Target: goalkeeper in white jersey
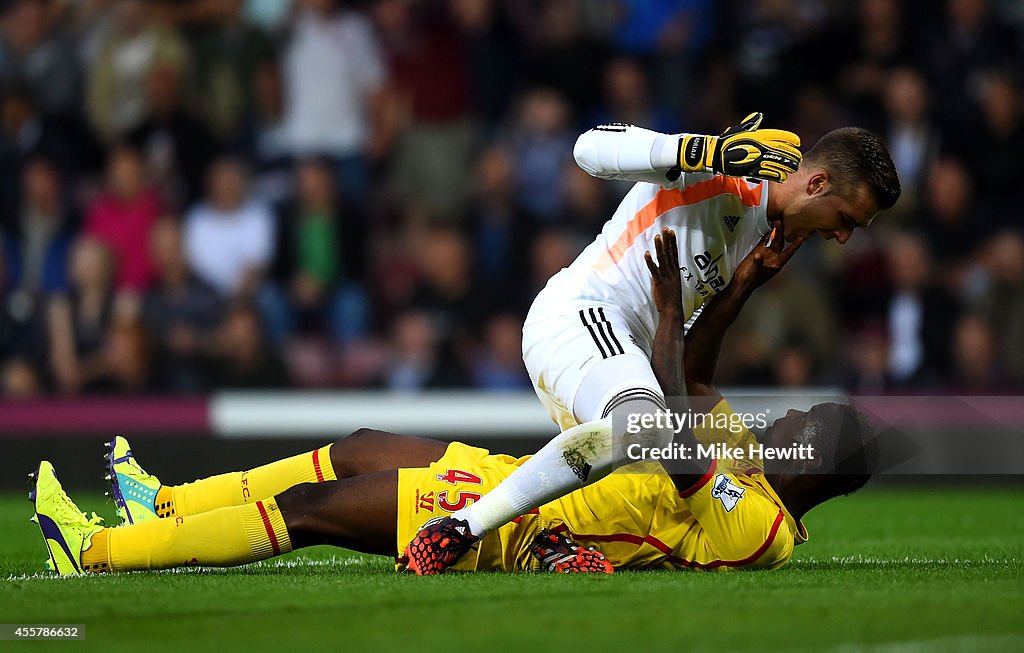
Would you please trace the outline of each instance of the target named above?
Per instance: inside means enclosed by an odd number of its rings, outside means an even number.
[[[877,136],[859,127],[831,131],[802,157],[799,138],[789,131],[760,128],[762,114],[753,114],[719,136],[684,134],[668,135],[621,123],[596,127],[579,136],[573,153],[578,164],[595,177],[636,182],[598,236],[571,265],[553,276],[534,302],[523,326],[523,357],[538,396],[562,432],[491,492],[448,517],[426,525],[417,537],[412,569],[437,570],[453,564],[483,535],[632,461],[625,452],[670,445],[672,429],[652,428],[629,434],[617,432],[611,415],[655,413],[668,407],[650,360],[658,319],[645,255],[655,250],[654,239],[665,228],[676,231],[682,277],[683,327],[728,284],[737,265],[759,242],[784,238],[787,258],[813,233],[845,244],[857,228],[867,227],[878,213],[894,206],[902,190],[890,155]],[[706,471],[708,461],[676,461],[669,471],[678,490],[685,493]]]

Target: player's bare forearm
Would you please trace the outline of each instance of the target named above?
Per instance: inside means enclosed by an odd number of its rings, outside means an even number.
[[[658,326],[654,337],[652,355],[652,368],[664,394],[668,396],[681,396],[687,393],[687,387],[684,375],[684,336],[682,326],[682,312],[671,309],[660,314]]]
[[[668,396],[683,396],[686,390],[683,361],[684,357],[683,312],[681,301],[681,282],[677,242],[674,231],[666,228],[655,239],[655,248],[658,261],[656,266],[649,251],[644,256],[652,276],[652,294],[659,313],[659,320],[654,339],[652,353],[652,368],[664,394]]]
[[[685,340],[683,333],[683,316],[680,272],[677,242],[674,231],[666,228],[654,238],[656,265],[651,252],[646,252],[645,260],[652,275],[652,295],[659,314],[659,322],[655,335],[652,356],[652,368],[666,396],[683,396],[687,387],[687,381],[684,377]],[[679,460],[669,474],[677,489],[685,491],[697,483],[706,470],[695,460]],[[673,444],[693,449],[697,444],[692,432],[686,428],[674,433]]]
[[[725,333],[734,322],[753,290],[748,284],[733,281],[721,292],[713,296],[705,303],[701,314],[691,327],[685,338],[685,352],[683,363],[687,394],[693,396],[714,396],[719,394],[712,384]]]
[[[782,220],[775,222],[773,228],[738,265],[732,279],[723,291],[715,295],[706,302],[700,316],[691,327],[685,338],[684,373],[687,383],[687,394],[697,396],[718,396],[713,384],[714,375],[725,334],[737,318],[746,302],[755,290],[773,277],[792,257],[805,240],[802,236],[785,247]]]

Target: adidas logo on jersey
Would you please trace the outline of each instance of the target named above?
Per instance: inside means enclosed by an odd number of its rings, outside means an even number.
[[[723,219],[730,232],[734,232],[736,224],[738,223],[742,216],[734,216],[726,215]]]

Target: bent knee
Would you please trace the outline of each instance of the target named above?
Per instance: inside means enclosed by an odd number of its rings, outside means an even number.
[[[348,435],[337,440],[334,444],[332,448],[342,448],[360,445],[373,440],[380,431],[367,427],[361,427],[352,432]]]

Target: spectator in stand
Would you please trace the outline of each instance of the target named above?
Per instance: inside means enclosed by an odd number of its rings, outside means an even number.
[[[6,216],[17,210],[23,165],[30,154],[47,151],[42,144],[48,133],[44,128],[45,121],[38,112],[31,97],[26,89],[15,86],[4,89],[0,98],[0,210]],[[0,219],[0,226],[8,227],[9,218]]]
[[[0,211],[7,215],[0,217],[0,224],[5,223],[5,218],[16,211],[19,198],[19,185],[26,160],[42,156],[51,161],[72,186],[77,180],[76,175],[91,171],[100,160],[97,148],[75,121],[51,118],[41,115],[28,89],[22,86],[11,86],[0,91]]]
[[[103,353],[109,370],[108,391],[120,394],[139,394],[148,392],[153,389],[154,382],[151,373],[151,359],[149,338],[141,323],[134,319],[118,318],[112,323],[108,338],[108,342]]]
[[[29,160],[22,175],[22,201],[12,220],[0,234],[0,357],[10,355],[22,357],[42,366],[46,359],[45,305],[50,295],[66,291],[68,287],[68,256],[73,240],[76,221],[66,202],[60,183],[60,175],[50,161],[37,157]]]
[[[272,37],[278,37],[286,28],[289,15],[293,8],[294,0],[246,0],[244,8],[244,13],[246,22],[259,28]]]
[[[674,114],[686,112],[690,96],[689,76],[694,60],[698,60],[715,33],[714,13],[716,3],[706,0],[616,0],[608,12],[615,22],[609,26],[606,36],[621,53],[649,62],[649,69],[659,94],[658,103],[670,107]],[[752,3],[745,7],[744,15],[755,13],[758,4],[765,5],[770,3]],[[726,24],[734,26],[741,22],[730,19]],[[580,3],[585,6],[591,3]]]
[[[12,358],[0,364],[0,398],[7,400],[14,400],[34,398],[40,395],[43,389],[41,381],[33,365],[28,360],[21,358]]]
[[[775,383],[777,370],[773,368],[774,361],[770,360],[770,354],[763,340],[756,334],[732,332],[736,335],[726,335],[716,375],[722,382],[735,386],[767,387]]]
[[[481,295],[482,287],[477,285],[473,275],[473,256],[467,240],[459,230],[445,225],[429,225],[417,243],[416,253],[420,277],[414,288],[410,303],[411,307],[427,315],[432,320],[432,327],[445,357],[456,360],[463,369],[469,368],[468,360],[471,356],[476,334],[487,312],[497,306],[505,303],[505,298]]]
[[[181,72],[173,66],[161,64],[152,67],[146,78],[147,109],[139,124],[126,137],[143,152],[151,178],[161,190],[164,199],[176,210],[198,199],[201,190],[203,174],[216,151],[216,145],[209,128],[184,109],[181,85]]]
[[[398,316],[392,323],[390,341],[391,354],[379,383],[389,390],[409,392],[428,388],[459,387],[466,385],[467,379],[460,365],[450,357],[450,350],[441,344],[435,322],[428,314],[418,311],[409,311]]]
[[[452,0],[448,3],[462,33],[462,45],[475,117],[481,121],[484,133],[491,137],[495,136],[508,109],[514,102],[521,75],[523,45],[514,23],[514,10],[509,3],[501,3],[495,0]],[[530,25],[532,30],[542,23],[538,21]]]
[[[497,289],[499,294],[516,302],[529,301],[520,297],[522,289],[521,271],[527,266],[530,243],[535,230],[532,219],[520,204],[515,193],[515,175],[512,162],[507,151],[499,146],[492,146],[481,154],[476,164],[476,183],[472,185],[474,196],[466,221],[473,240],[473,250],[476,254],[476,271],[479,281],[488,287]]]
[[[798,388],[811,386],[816,379],[815,364],[815,357],[809,347],[798,339],[790,339],[777,353],[773,362],[772,367],[775,377],[771,385],[788,388]]]
[[[563,268],[568,267],[588,243],[589,239],[581,238],[567,231],[549,228],[541,228],[534,236],[530,252],[528,275],[520,277],[521,291],[525,297],[524,310],[528,309],[536,295],[547,283],[549,279]]]
[[[230,307],[219,330],[216,357],[212,366],[212,385],[217,388],[253,389],[278,388],[287,384],[288,378],[284,367],[276,351],[267,345],[263,332],[259,313],[253,305],[243,302],[238,302]]]
[[[572,161],[564,165],[562,187],[564,192],[562,218],[565,226],[581,238],[591,239],[596,233],[600,232],[604,224],[615,211],[615,203],[611,201],[610,184],[606,181],[588,174]]]
[[[848,125],[849,121],[843,114],[842,107],[836,102],[833,94],[823,85],[817,83],[805,84],[800,88],[794,100],[793,131],[799,134],[802,142],[806,144],[816,143],[819,139],[831,131]]]
[[[845,387],[852,393],[863,396],[882,395],[888,392],[892,384],[888,374],[889,364],[889,346],[884,325],[866,323],[853,335],[852,346],[847,349],[847,361],[848,373],[844,381]]]
[[[190,210],[185,220],[185,247],[188,263],[200,279],[211,286],[224,298],[251,297],[262,284],[266,270],[271,262],[274,246],[274,222],[270,211],[264,204],[250,198],[246,173],[242,162],[224,156],[212,163],[207,173],[207,197]]]
[[[108,155],[105,192],[93,200],[86,213],[85,233],[105,244],[113,255],[117,272],[115,284],[117,290],[140,293],[152,283],[155,273],[149,246],[151,232],[163,209],[162,202],[155,190],[147,186],[144,167],[140,152],[130,145],[122,144],[113,148]]]
[[[221,4],[221,11],[213,16],[197,36],[194,51],[194,72],[192,76],[193,86],[212,130],[221,140],[236,138],[244,112],[253,102],[253,89],[250,83],[257,69],[273,57],[272,43],[262,30],[244,20],[244,0],[228,0]]]
[[[385,49],[395,97],[401,107],[405,125],[397,143],[389,187],[396,198],[404,202],[416,202],[438,218],[454,218],[461,215],[471,191],[465,181],[471,174],[472,155],[475,144],[475,130],[470,112],[470,101],[465,59],[457,27],[444,3],[429,1],[420,3],[390,2],[378,7],[377,16],[386,20]],[[431,160],[433,165],[423,166],[425,160]]]
[[[889,346],[889,377],[896,385],[906,387],[934,387],[942,381],[949,372],[952,338],[952,327],[959,312],[955,302],[939,283],[926,245],[920,236],[908,232],[889,237],[887,244],[887,259],[891,286],[886,311]]]
[[[331,166],[327,160],[313,158],[298,162],[295,171],[296,198],[282,208],[277,223],[276,248],[272,270],[273,282],[265,289],[272,297],[263,307],[272,306],[266,316],[271,340],[278,343],[296,331],[301,334],[328,333],[338,342],[346,342],[363,335],[368,327],[368,305],[363,285],[367,240],[363,224],[343,207]]]
[[[25,165],[21,178],[21,202],[15,220],[8,225],[4,240],[8,283],[33,295],[45,295],[67,289],[67,257],[78,221],[66,200],[59,172],[51,160],[43,157],[32,157]]]
[[[68,259],[78,221],[66,202],[59,173],[51,161],[42,157],[32,157],[25,165],[21,178],[21,203],[12,221],[0,236],[0,246],[3,250],[0,260],[5,269],[0,275],[7,280],[0,286],[7,286],[0,295],[4,300],[2,321],[6,324],[6,341],[11,352],[41,363],[46,360],[45,307],[50,296],[68,291]]]
[[[113,283],[113,263],[110,253],[101,242],[84,237],[76,242],[70,256],[71,287],[69,292],[55,295],[50,299],[47,313],[51,371],[57,389],[63,393],[74,394],[109,389],[111,382],[110,333],[116,319],[128,319],[116,304]]]
[[[1021,40],[1006,21],[999,20],[989,0],[948,0],[945,4],[945,14],[940,25],[926,32],[928,40],[925,50],[917,56],[918,63],[928,71],[935,84],[935,96],[951,126],[965,123],[973,111],[970,101],[969,87],[978,71],[1004,68],[1010,70],[1021,67]]]
[[[985,258],[988,280],[987,286],[978,301],[978,307],[993,327],[996,335],[998,351],[1012,382],[1018,387],[1024,387],[1024,235],[1019,231],[1006,231],[999,234],[988,244]]]
[[[941,266],[955,265],[965,259],[979,243],[982,235],[990,229],[987,217],[974,210],[974,194],[971,179],[964,165],[958,160],[951,158],[942,158],[930,168],[927,188],[928,194],[915,222],[922,233],[927,235],[930,248]]]
[[[238,138],[231,142],[232,147],[243,154],[251,164],[260,197],[269,202],[285,201],[290,193],[292,179],[288,141],[284,121],[284,104],[280,69],[275,61],[267,61],[258,66],[251,80],[253,103],[249,105]]]
[[[155,66],[167,66],[179,72],[185,71],[188,55],[185,44],[176,32],[157,22],[152,5],[145,0],[116,0],[114,21],[99,47],[98,57],[90,70],[87,85],[88,115],[94,130],[107,141],[114,140],[142,123],[147,113],[146,80]]]
[[[929,100],[927,82],[917,70],[904,65],[888,73],[885,85],[884,101],[887,112],[886,138],[906,197],[901,196],[901,203],[911,207],[918,199],[923,189],[926,173],[938,154],[939,136],[929,117]]]
[[[954,366],[950,389],[959,394],[997,394],[1008,391],[1010,385],[1001,361],[997,357],[997,345],[992,325],[980,315],[970,314],[961,319],[956,325],[953,354]]]
[[[494,391],[515,390],[528,390],[531,386],[523,361],[521,348],[522,332],[522,317],[514,314],[498,314],[486,322],[483,347],[473,359],[473,371],[474,387]]]
[[[30,89],[42,112],[48,116],[72,117],[77,113],[80,96],[80,68],[73,63],[77,56],[75,45],[66,26],[54,22],[51,3],[44,0],[16,0],[5,12],[0,37],[0,85],[23,84]]]
[[[505,147],[511,152],[518,178],[517,184],[520,203],[539,219],[547,221],[558,221],[563,193],[561,186],[561,172],[565,164],[572,161],[572,153],[577,134],[570,126],[569,108],[561,95],[551,89],[533,89],[524,94],[514,114],[514,121],[506,137]]]
[[[377,159],[387,152],[392,136],[387,118],[392,115],[386,108],[388,100],[386,72],[371,23],[362,14],[341,9],[335,0],[298,0],[291,37],[283,55],[285,99],[285,130],[294,156],[327,155],[333,159],[341,188],[354,200],[360,199],[368,183],[367,158]]]
[[[511,296],[511,301],[504,303],[500,308],[504,310],[515,308],[525,315],[536,297],[547,284],[548,280],[564,267],[568,267],[590,242],[592,236],[586,237],[565,229],[550,227],[541,227],[531,239],[527,256],[527,266],[524,274],[520,274],[517,280],[515,295]]]
[[[581,18],[579,4],[573,0],[548,0],[541,5],[538,25],[539,33],[537,45],[529,59],[528,76],[531,84],[554,89],[564,95],[577,115],[586,115],[597,107],[601,100],[602,72],[610,55],[608,44],[587,34],[585,22]],[[634,124],[646,126],[639,122]]]
[[[910,40],[917,32],[906,28],[907,12],[905,4],[897,0],[859,0],[857,4],[856,22],[843,23],[830,44],[830,50],[824,54],[840,53],[846,57],[838,67],[838,73],[834,73],[841,101],[860,123],[880,127],[884,124],[882,100],[887,80],[887,71],[912,57],[918,45]],[[819,63],[833,67],[834,56],[822,56]]]
[[[737,100],[732,108],[739,116],[722,115],[710,116],[716,123],[714,128],[718,130],[735,122],[734,118],[741,118],[755,106],[776,124],[785,125],[792,112],[792,107],[802,76],[792,73],[797,69],[805,71],[809,79],[828,78],[818,72],[819,58],[802,53],[799,48],[805,41],[808,29],[808,16],[797,10],[793,0],[776,0],[742,4],[728,4],[722,10],[721,24],[727,26],[724,36],[730,42],[727,50],[729,73],[736,75],[736,83],[732,86]],[[828,53],[833,66],[838,64],[836,51]],[[690,97],[702,95],[702,86],[696,86]],[[670,82],[656,78],[660,86]]]
[[[974,137],[969,148],[962,151],[969,154],[968,169],[973,179],[980,211],[987,215],[993,231],[1003,227],[1021,226],[1018,214],[1020,206],[1015,194],[1006,190],[1015,187],[1019,180],[1014,168],[1017,154],[1024,149],[1024,92],[1020,84],[1022,65],[1014,75],[1010,73],[989,73],[983,76],[980,85],[982,125],[976,133],[960,134],[957,143],[963,143],[962,138]]]
[[[215,348],[215,337],[223,310],[222,302],[214,290],[196,277],[188,267],[184,253],[181,227],[175,219],[165,217],[156,223],[151,232],[150,246],[151,256],[157,271],[157,280],[146,294],[142,306],[142,320],[153,340],[155,359],[155,377],[160,380],[161,389],[177,393],[195,393],[206,389],[204,364]]]
[[[829,363],[835,364],[836,353],[841,347],[841,339],[837,337],[840,321],[836,314],[836,308],[819,275],[804,274],[795,267],[786,269],[750,299],[731,330],[732,336],[753,342],[745,346],[723,347],[723,364],[736,370],[737,380],[749,384],[774,384],[776,376],[782,373],[776,364],[784,351],[793,356],[785,361],[794,365],[786,371],[796,377],[801,365],[808,374],[824,370]],[[804,367],[803,357],[810,358]]]
[[[618,57],[610,62],[605,69],[603,82],[604,94],[604,106],[592,118],[587,126],[617,122],[637,125],[663,133],[676,133],[680,131],[680,126],[667,110],[652,101],[647,75],[637,60],[626,57]]]

